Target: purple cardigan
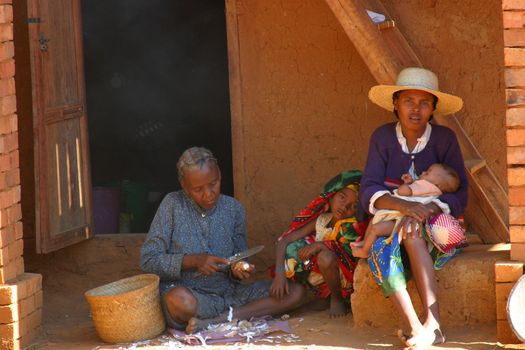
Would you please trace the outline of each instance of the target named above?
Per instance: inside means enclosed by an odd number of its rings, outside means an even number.
[[[371,137],[367,161],[362,178],[359,197],[363,208],[368,212],[370,200],[375,192],[394,189],[385,180],[401,181],[401,176],[409,170],[411,162],[411,154],[404,153],[397,139],[394,122],[382,126],[376,129]],[[465,171],[463,158],[454,132],[448,128],[432,124],[432,130],[429,141],[422,151],[413,155],[416,173],[420,174],[435,163],[444,163],[454,168],[460,177],[461,185],[456,193],[444,193],[438,198],[443,202],[447,203],[451,210],[451,214],[456,217],[462,214],[467,204],[467,197],[468,183]]]

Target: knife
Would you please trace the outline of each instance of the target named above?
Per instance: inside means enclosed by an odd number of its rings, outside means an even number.
[[[227,264],[223,264],[219,265],[219,269],[221,269],[231,265],[246,258],[254,255],[258,253],[264,249],[264,245],[260,245],[253,247],[241,252],[235,254],[225,259],[229,262]]]
[[[264,249],[264,245],[259,245],[241,252],[235,254],[227,258],[226,257],[227,263],[228,264],[221,264],[217,265],[218,269],[218,270],[225,271],[227,267],[231,265],[248,257],[252,256],[256,254]],[[202,273],[198,272],[196,272],[193,277],[198,277],[202,276]]]

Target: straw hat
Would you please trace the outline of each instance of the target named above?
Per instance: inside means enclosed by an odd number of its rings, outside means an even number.
[[[437,76],[432,72],[426,69],[415,67],[403,69],[399,74],[395,85],[378,85],[371,88],[368,95],[371,101],[385,109],[393,112],[394,108],[392,97],[395,92],[405,90],[419,90],[428,92],[438,97],[438,102],[434,113],[443,115],[453,113],[458,111],[463,107],[463,102],[461,98],[456,96],[445,93],[439,91],[438,80]]]

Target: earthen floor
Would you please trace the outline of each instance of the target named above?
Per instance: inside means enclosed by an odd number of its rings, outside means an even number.
[[[285,348],[290,350],[311,348],[328,349],[402,349],[394,333],[395,329],[361,328],[354,327],[351,315],[335,320],[330,319],[326,312],[324,303],[318,302],[313,302],[290,314],[290,323],[294,333],[300,337],[301,342],[284,345],[258,345],[250,344],[242,347],[253,349]],[[44,311],[44,331],[32,348],[37,349],[61,350],[72,349],[116,349],[117,347],[102,343],[97,336],[96,331],[87,311],[82,307],[67,312],[62,305],[51,303],[47,304]],[[506,345],[498,344],[496,340],[495,325],[481,325],[474,327],[466,327],[446,330],[447,343],[431,348],[436,349],[444,348],[451,349],[496,349],[511,348],[525,349],[525,345]],[[207,348],[242,348],[238,346],[216,345]],[[144,349],[168,349],[168,346],[152,346]],[[124,345],[119,349],[131,349],[131,346]],[[202,348],[193,346],[188,348]]]

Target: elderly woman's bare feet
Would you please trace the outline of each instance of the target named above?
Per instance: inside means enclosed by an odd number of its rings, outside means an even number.
[[[342,317],[348,314],[348,310],[349,311],[347,306],[342,298],[337,298],[331,297],[330,300],[330,304],[329,317],[331,318],[335,318]]]
[[[187,334],[192,334],[197,332],[203,329],[207,326],[206,322],[195,317],[192,317],[187,323],[185,330],[186,335]]]
[[[412,336],[406,339],[405,346],[406,344],[405,350],[421,350],[426,349],[431,346],[436,344],[440,344],[445,342],[445,338],[442,332],[438,327],[433,330],[429,330],[425,329],[417,334],[412,334]]]

